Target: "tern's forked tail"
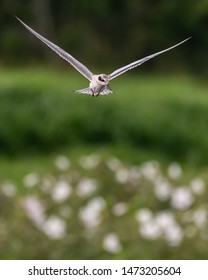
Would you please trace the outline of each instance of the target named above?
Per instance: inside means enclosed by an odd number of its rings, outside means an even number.
[[[77,93],[80,94],[89,94],[93,96],[103,95],[107,95],[113,93],[113,92],[109,87],[105,87],[101,92],[94,92],[92,88],[88,87],[89,88],[85,88],[80,90],[72,90],[71,92]]]

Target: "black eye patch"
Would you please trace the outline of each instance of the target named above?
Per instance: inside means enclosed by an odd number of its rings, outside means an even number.
[[[106,81],[100,76],[98,76],[98,80],[104,82]]]

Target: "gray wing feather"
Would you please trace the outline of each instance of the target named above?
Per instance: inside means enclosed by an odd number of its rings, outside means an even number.
[[[124,73],[127,71],[132,69],[138,66],[155,57],[176,47],[182,44],[191,38],[191,37],[188,38],[175,45],[171,47],[161,51],[145,57],[141,59],[127,65],[123,67],[116,70],[109,75],[109,80],[111,80]]]
[[[68,53],[59,47],[42,36],[35,31],[27,25],[17,17],[16,17],[19,22],[28,30],[35,36],[50,48],[55,52],[61,57],[68,62],[79,72],[86,78],[90,81],[91,81],[93,73],[92,75],[92,73],[88,68],[81,63]]]

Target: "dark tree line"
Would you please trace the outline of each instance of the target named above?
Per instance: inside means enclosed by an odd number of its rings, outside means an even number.
[[[167,64],[169,69],[177,69],[208,73],[207,67],[208,63],[208,0],[202,0],[168,0],[98,0],[19,0],[1,0],[0,7],[0,32],[1,38],[0,51],[1,65],[47,62],[56,59],[53,54],[25,31],[14,18],[15,14],[36,30],[62,47],[77,57],[82,61],[96,67],[104,66],[105,67],[120,66],[133,60],[167,47],[192,35],[192,40],[182,47],[174,51],[171,56],[167,56],[165,60],[154,60],[151,64],[147,65],[146,69],[153,67],[157,70],[167,70]]]

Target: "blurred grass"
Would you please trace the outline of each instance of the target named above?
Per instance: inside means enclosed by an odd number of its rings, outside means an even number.
[[[15,155],[27,153],[32,154],[45,154],[62,149],[71,149],[76,146],[93,146],[130,147],[144,154],[156,154],[168,160],[177,160],[197,164],[206,164],[208,156],[208,136],[207,132],[208,110],[207,85],[188,76],[168,76],[156,75],[152,76],[144,75],[124,76],[112,81],[111,86],[116,93],[112,95],[96,98],[76,94],[68,92],[73,89],[79,89],[87,86],[87,81],[70,70],[65,72],[57,72],[46,69],[35,69],[1,70],[0,81],[0,153],[7,155]]]

